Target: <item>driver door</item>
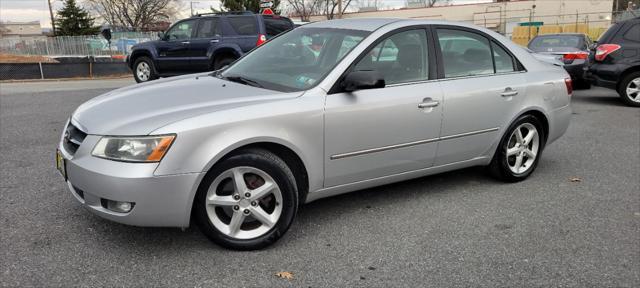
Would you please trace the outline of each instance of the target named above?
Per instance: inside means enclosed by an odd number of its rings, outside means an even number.
[[[438,82],[428,80],[436,75],[431,75],[429,67],[429,54],[433,53],[427,44],[427,31],[422,28],[399,32],[378,43],[374,48],[370,49],[358,63],[350,68],[351,71],[368,70],[377,70],[383,74],[387,86],[383,88],[334,93],[326,96],[325,115],[325,187],[340,185],[426,168],[433,165],[436,155],[437,141],[440,132],[442,108],[442,91]]]
[[[191,19],[189,20],[182,21],[172,26],[170,30],[167,32],[164,41],[159,41],[158,48],[158,67],[161,72],[177,71],[188,71],[190,66],[190,42],[197,23],[197,19]]]

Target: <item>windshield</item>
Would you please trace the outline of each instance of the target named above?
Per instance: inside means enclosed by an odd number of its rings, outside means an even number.
[[[285,92],[301,91],[311,88],[325,77],[342,58],[346,55],[370,33],[366,31],[324,28],[298,28],[271,40],[239,60],[216,76],[224,79],[258,87]]]
[[[573,52],[581,50],[585,45],[583,37],[572,35],[551,35],[549,36],[539,36],[535,38],[529,43],[528,48],[536,52]]]

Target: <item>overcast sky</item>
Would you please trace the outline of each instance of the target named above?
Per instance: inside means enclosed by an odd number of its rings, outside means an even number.
[[[0,0],[0,21],[12,21],[16,22],[29,21],[40,21],[43,27],[51,27],[49,14],[47,0]],[[182,17],[187,17],[190,12],[190,2],[194,2],[193,5],[195,11],[210,11],[209,6],[219,7],[219,0],[202,0],[194,1],[180,0],[182,3]],[[384,7],[402,7],[406,0],[379,0]],[[453,0],[458,4],[466,2],[485,2],[491,0]],[[51,0],[55,10],[62,6],[62,0]],[[80,0],[77,2],[81,3],[84,1]],[[284,2],[287,0],[280,0]]]

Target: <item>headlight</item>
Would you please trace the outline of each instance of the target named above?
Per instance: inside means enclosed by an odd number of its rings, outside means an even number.
[[[127,137],[116,137],[108,136],[102,137],[92,151],[92,155],[98,157],[117,161],[136,162],[159,162],[168,150],[175,138],[175,135],[166,135],[162,136]]]

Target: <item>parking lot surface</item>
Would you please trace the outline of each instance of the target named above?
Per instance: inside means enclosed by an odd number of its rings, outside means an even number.
[[[640,287],[640,109],[624,106],[612,91],[598,88],[576,92],[572,100],[574,115],[567,134],[546,149],[535,173],[526,181],[513,184],[500,183],[487,176],[483,168],[473,168],[365,190],[313,202],[303,208],[287,235],[274,245],[261,251],[237,252],[223,249],[213,244],[194,227],[186,229],[131,227],[107,221],[93,215],[80,206],[68,191],[54,167],[54,154],[65,120],[79,104],[111,89],[132,83],[131,79],[115,80],[0,84],[0,220],[0,286],[67,286],[297,287]],[[279,279],[273,274],[284,271],[293,273],[293,280]]]

